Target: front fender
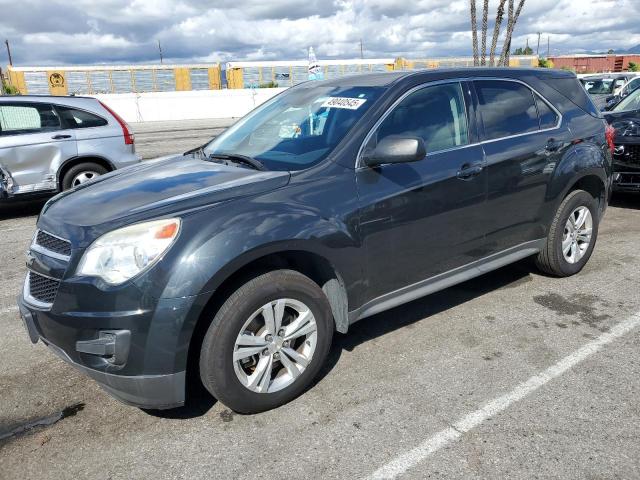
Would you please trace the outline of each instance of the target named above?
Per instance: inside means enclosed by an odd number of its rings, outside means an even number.
[[[266,255],[288,251],[300,251],[315,254],[327,260],[340,273],[341,267],[356,255],[357,242],[345,224],[333,219],[323,218],[311,210],[289,208],[279,211],[253,209],[249,206],[245,212],[233,215],[213,228],[202,228],[202,222],[195,218],[190,219],[187,225],[183,234],[190,236],[187,245],[182,246],[181,260],[176,262],[161,294],[162,298],[173,298],[212,293],[232,274],[248,264]],[[352,271],[357,262],[352,262],[352,266],[343,268],[344,272]]]

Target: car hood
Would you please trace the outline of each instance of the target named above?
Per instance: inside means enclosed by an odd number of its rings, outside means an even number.
[[[79,232],[75,227],[85,230],[89,227],[101,230],[100,226],[108,226],[107,230],[138,221],[165,215],[170,215],[240,197],[266,192],[286,185],[290,177],[289,172],[261,171],[210,162],[188,156],[179,155],[148,161],[104,175],[94,181],[60,194],[50,200],[44,207],[38,222],[39,227],[68,238],[65,233],[77,236]],[[76,232],[63,232],[70,229]]]

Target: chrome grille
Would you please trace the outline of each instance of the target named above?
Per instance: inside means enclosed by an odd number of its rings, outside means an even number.
[[[54,236],[40,230],[39,229],[36,235],[35,244],[47,250],[66,256],[71,256],[71,244],[67,241]]]
[[[29,295],[36,300],[48,304],[52,304],[55,298],[60,282],[57,280],[46,277],[31,271],[29,273]]]
[[[636,164],[640,165],[640,145],[626,145],[625,150],[626,148],[627,155],[626,160],[630,163]]]

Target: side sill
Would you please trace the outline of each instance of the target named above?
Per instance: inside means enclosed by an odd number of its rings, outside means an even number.
[[[428,295],[479,276],[540,252],[545,245],[546,239],[540,239],[521,244],[485,258],[460,267],[375,298],[354,311],[349,312],[349,323],[353,324],[357,321]]]

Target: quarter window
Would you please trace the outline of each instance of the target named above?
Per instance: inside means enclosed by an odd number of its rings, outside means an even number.
[[[9,135],[25,133],[35,133],[43,131],[51,131],[60,129],[61,126],[60,119],[51,105],[43,104],[32,104],[28,105],[0,105],[0,134],[5,135]]]
[[[534,100],[533,93],[530,89],[519,83],[495,80],[483,80],[475,82],[479,103],[479,107],[484,127],[485,139],[490,140],[539,130],[539,123],[536,105]]]
[[[552,128],[556,126],[558,122],[558,115],[549,107],[547,103],[543,100],[536,94],[535,97],[538,110],[540,129]]]
[[[63,106],[57,106],[58,111],[68,126],[68,128],[78,129],[79,128],[87,128],[103,126],[107,125],[107,121],[101,117],[85,111]]]
[[[450,84],[436,85],[423,88],[407,96],[385,119],[378,128],[366,148],[374,148],[377,142],[389,136],[408,137],[418,137],[424,140],[427,152],[434,152],[468,144],[468,130],[462,90],[459,82]]]

